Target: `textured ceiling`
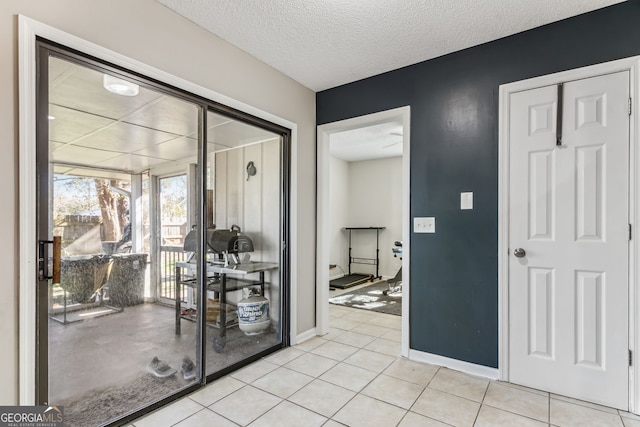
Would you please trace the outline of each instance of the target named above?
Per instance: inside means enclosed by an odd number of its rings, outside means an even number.
[[[622,0],[338,0],[156,0],[316,92],[463,49],[617,3]]]

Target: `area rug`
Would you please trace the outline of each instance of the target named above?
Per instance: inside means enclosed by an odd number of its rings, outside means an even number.
[[[329,298],[329,302],[332,304],[361,309],[396,315],[400,316],[402,309],[402,294],[401,290],[387,295],[382,294],[384,291],[389,289],[387,281],[378,281],[368,286],[343,294]]]

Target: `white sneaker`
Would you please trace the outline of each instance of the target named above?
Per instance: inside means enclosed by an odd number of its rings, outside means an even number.
[[[187,356],[186,355],[183,359],[181,370],[182,370],[183,374],[185,380],[190,380],[195,379],[196,375],[196,368],[194,362]]]
[[[168,377],[174,375],[177,371],[169,366],[166,362],[160,360],[155,356],[147,367],[148,371],[157,377],[163,378]]]

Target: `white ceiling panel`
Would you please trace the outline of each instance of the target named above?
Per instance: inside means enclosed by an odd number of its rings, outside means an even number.
[[[95,178],[115,179],[127,181],[131,179],[130,174],[108,170],[98,169],[72,167],[64,165],[54,165],[54,173],[57,174]]]
[[[218,126],[212,127],[208,129],[207,138],[208,142],[227,148],[233,148],[241,146],[274,139],[280,136],[276,134],[254,126],[239,122],[233,121]]]
[[[68,73],[72,73],[75,65],[67,61],[62,60],[54,57],[50,57],[49,60],[50,67],[49,68],[49,83],[50,87],[55,86],[57,81],[63,79],[63,76]]]
[[[164,96],[157,102],[149,105],[139,110],[135,114],[124,120],[125,122],[178,135],[187,135],[197,133],[198,129],[199,108],[195,105],[181,100],[174,97]]]
[[[99,150],[72,145],[67,145],[55,150],[50,153],[50,162],[55,163],[61,163],[75,165],[94,165],[100,162],[119,156],[120,154],[116,152],[110,151]]]
[[[125,171],[129,171],[132,173],[139,173],[151,167],[168,162],[164,159],[159,159],[151,157],[132,154],[121,154],[116,157],[98,163],[95,165],[101,168]]]
[[[197,139],[188,137],[180,137],[172,140],[155,145],[149,146],[134,153],[134,154],[147,156],[167,160],[178,160],[197,156]]]
[[[207,124],[209,129],[228,123],[233,122],[234,120],[226,116],[210,111],[208,111],[207,116]]]
[[[56,142],[51,142],[50,140],[49,147],[49,152],[51,153],[55,151],[60,149],[66,145],[67,144]]]
[[[53,119],[49,119],[49,137],[51,141],[69,143],[98,130],[114,122],[114,120],[61,106],[49,104],[49,114]]]
[[[122,171],[137,172],[165,163],[195,158],[197,154],[197,140],[199,107],[175,97],[141,87],[138,95],[130,97],[113,94],[102,88],[102,73],[56,58],[51,58],[50,75],[49,113],[56,118],[49,121],[50,131],[50,161],[89,168],[97,166],[103,169],[113,169],[112,175],[101,171],[103,177],[117,176]],[[210,138],[208,149],[217,151],[274,138],[274,134],[257,127],[241,123],[218,113],[208,112],[208,131]],[[63,171],[70,173],[77,171],[68,167]]]
[[[122,119],[151,102],[160,98],[161,94],[142,87],[138,95],[134,96],[124,96],[108,92],[103,86],[103,73],[82,66],[74,65],[62,74],[53,71],[60,76],[54,81],[50,83],[50,98],[49,102],[55,104],[109,118],[116,119]],[[67,67],[69,63],[59,59],[51,58],[50,68],[55,69],[62,61],[62,66]]]
[[[70,172],[74,169],[73,167],[64,165],[57,164],[53,166],[53,170],[55,174],[70,174]]]
[[[118,122],[98,133],[93,134],[76,142],[75,144],[85,147],[109,150],[125,153],[131,153],[169,140],[175,138],[175,135],[125,123]]]

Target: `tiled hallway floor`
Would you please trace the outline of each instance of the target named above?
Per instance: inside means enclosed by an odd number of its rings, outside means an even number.
[[[216,381],[205,388],[133,423],[137,427],[261,426],[296,427],[328,426],[399,427],[464,426],[615,426],[640,427],[640,417],[628,413],[514,385],[472,376],[444,368],[411,361],[400,357],[401,317],[330,305],[331,329],[329,334],[280,351]]]

